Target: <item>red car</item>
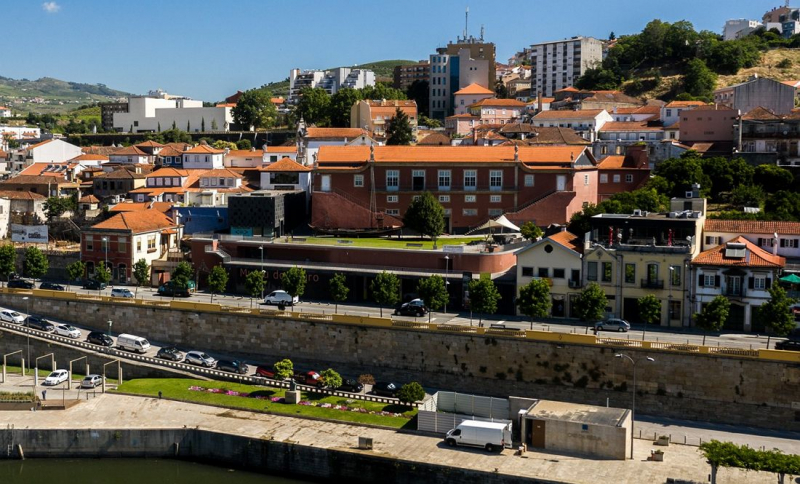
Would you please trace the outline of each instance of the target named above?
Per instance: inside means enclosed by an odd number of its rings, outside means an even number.
[[[271,366],[263,365],[259,365],[256,370],[255,375],[257,376],[274,379],[276,378],[274,368]]]
[[[319,387],[323,386],[323,382],[318,372],[312,371],[296,371],[293,377],[296,383],[306,385]]]

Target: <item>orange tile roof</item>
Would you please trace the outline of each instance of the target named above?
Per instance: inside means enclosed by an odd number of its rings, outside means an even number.
[[[124,148],[114,152],[109,156],[150,156],[145,152],[135,146],[131,146]]]
[[[188,150],[184,151],[185,154],[220,154],[224,153],[224,150],[215,149],[207,145],[200,144]]]
[[[416,101],[412,100],[366,100],[365,102],[372,108],[382,108],[380,107],[389,108],[403,107],[412,108],[410,107],[416,108],[417,106]]]
[[[155,148],[164,147],[165,145],[159,143],[152,140],[147,140],[149,141],[142,142],[135,145],[136,147],[140,147]]]
[[[100,201],[98,198],[93,195],[89,194],[79,199],[79,203],[99,203]]]
[[[464,114],[460,114],[449,116],[445,119],[476,119],[476,120],[480,118],[481,117],[473,115],[466,113],[462,113]]]
[[[69,166],[67,163],[58,163],[38,162],[30,165],[20,172],[19,175],[34,176],[40,175],[45,176],[65,177],[65,172]],[[60,168],[63,167],[63,170],[55,171],[47,171],[47,168],[56,167]]]
[[[281,104],[285,103],[285,99],[282,97],[273,97],[275,98],[271,98],[271,103],[276,104]]]
[[[20,200],[44,200],[48,198],[43,195],[36,193],[27,191],[5,190],[0,190],[0,198],[4,198]]]
[[[98,154],[82,154],[68,161],[74,162],[87,161],[109,161],[109,158],[106,156]]]
[[[610,114],[632,114],[636,112],[636,111],[641,108],[635,107],[617,107]]]
[[[715,232],[745,234],[766,234],[771,236],[775,233],[782,235],[800,235],[800,222],[780,221],[729,220],[718,219],[706,219],[703,229],[707,232]]]
[[[91,229],[116,230],[129,230],[135,233],[149,232],[174,227],[175,225],[172,219],[158,211],[135,211],[131,212],[124,212],[118,213],[110,218],[91,227]]]
[[[300,164],[288,157],[284,157],[279,161],[272,163],[265,167],[261,167],[259,171],[274,172],[309,172],[313,170],[309,167]]]
[[[583,252],[583,246],[580,237],[565,230],[547,237],[548,239],[576,252],[581,253]]]
[[[786,263],[786,258],[772,254],[752,243],[742,236],[740,236],[727,243],[719,245],[709,250],[702,252],[692,260],[692,265],[713,266],[759,267],[766,268],[777,268],[784,267]],[[726,257],[726,248],[729,243],[740,243],[746,245],[746,253],[744,257],[738,258]]]
[[[690,107],[703,106],[709,104],[701,101],[673,101],[664,106],[667,108],[673,108]]]
[[[624,155],[612,155],[608,156],[598,163],[598,169],[617,169],[622,168],[624,163],[625,157]]]
[[[495,95],[495,92],[484,87],[476,83],[473,83],[455,92],[454,95],[484,94],[488,94]]]
[[[190,173],[186,170],[173,168],[171,167],[163,167],[165,168],[160,168],[148,174],[147,174],[146,178],[167,177],[167,176],[172,177],[178,176],[181,177],[187,177]]]
[[[766,108],[760,106],[755,108],[754,108],[742,116],[742,120],[776,120],[781,117],[770,110]]]
[[[533,120],[550,119],[561,119],[584,118],[594,118],[606,110],[601,109],[597,109],[595,110],[563,110],[552,111],[554,110],[543,111],[534,116]]]
[[[541,99],[543,104],[555,102],[555,98],[553,97],[542,97]]]
[[[421,162],[432,163],[485,163],[489,162],[514,163],[515,146],[495,146],[491,147],[473,146],[374,146],[375,163],[417,163]],[[519,160],[523,163],[570,163],[584,152],[587,148],[571,146],[528,146],[518,147]],[[370,158],[370,146],[320,146],[317,159],[317,164],[366,163]]]
[[[519,101],[515,99],[501,99],[487,98],[472,104],[467,107],[492,106],[515,107],[523,107],[527,105],[525,102]]]
[[[224,156],[229,157],[243,157],[258,158],[262,158],[264,153],[260,148],[256,150],[231,150]]]
[[[579,92],[579,90],[572,86],[571,86],[564,88],[554,92]]]
[[[151,210],[155,210],[162,213],[168,213],[173,207],[173,202],[146,202],[140,203],[128,202],[124,202],[115,205],[110,208],[110,212],[130,212]]]
[[[657,105],[646,105],[635,109],[634,114],[660,114],[661,107]]]
[[[307,138],[341,138],[354,139],[364,134],[363,130],[359,128],[313,128],[307,128]]]
[[[214,169],[205,171],[199,174],[199,177],[223,177],[243,178],[242,175],[226,168],[221,168],[219,169]]]
[[[219,103],[214,107],[220,108],[224,108],[228,107],[233,108],[237,106],[237,103]]]
[[[619,122],[613,121],[605,123],[600,129],[599,131],[611,132],[624,131],[664,131],[664,126],[650,126],[647,121],[623,121]]]
[[[171,146],[167,146],[162,148],[157,155],[159,157],[174,157],[181,156],[183,152]]]

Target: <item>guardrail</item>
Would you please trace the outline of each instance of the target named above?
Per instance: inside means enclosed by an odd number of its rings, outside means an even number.
[[[517,330],[431,323],[420,321],[396,320],[389,318],[300,312],[286,310],[244,307],[192,302],[185,300],[148,300],[136,298],[113,298],[109,296],[80,294],[66,291],[34,290],[0,288],[0,294],[10,294],[73,301],[77,300],[162,308],[198,312],[223,312],[258,317],[266,317],[305,321],[322,321],[332,323],[409,330],[418,330],[445,333],[465,334],[537,341],[645,349],[666,352],[687,353],[781,361],[800,363],[800,352],[763,349],[751,349],[705,346],[686,344],[597,337],[591,334],[567,333],[533,330]]]

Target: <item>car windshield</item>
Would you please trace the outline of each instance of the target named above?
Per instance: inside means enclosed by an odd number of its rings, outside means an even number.
[[[16,316],[20,316],[20,314],[16,312],[11,312],[12,315],[16,317]]]
[[[64,326],[63,328],[69,331],[73,331],[77,328],[75,328],[71,326],[67,325],[68,326]]]

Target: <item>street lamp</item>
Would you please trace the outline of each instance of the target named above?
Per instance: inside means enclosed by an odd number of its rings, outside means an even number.
[[[633,366],[633,387],[632,398],[631,421],[631,436],[630,447],[631,459],[633,459],[633,451],[634,425],[635,404],[636,390],[636,361],[629,356],[622,353],[618,353],[614,355],[617,358],[625,358],[631,362]],[[646,360],[650,362],[655,362],[654,358],[650,357],[646,357]]]
[[[103,235],[102,240],[104,246],[105,254],[105,263],[104,267],[107,271],[108,269],[108,237],[104,236]]]
[[[263,282],[264,276],[264,249],[263,245],[260,245],[259,248],[261,260],[260,268],[262,276],[262,285],[261,298],[263,301],[264,297],[264,286]]]
[[[27,340],[27,358],[28,364],[30,361],[30,325],[28,325]],[[26,319],[30,317],[30,312],[29,308],[30,302],[29,297],[25,296],[25,297],[21,298],[26,301],[27,312],[27,316]]]
[[[669,286],[668,307],[668,322],[667,326],[671,326],[671,322],[673,318],[672,315],[672,304],[671,306],[672,298],[671,290],[673,283],[673,278],[675,267],[670,265],[669,270],[670,279],[668,282]]]
[[[449,273],[449,259],[450,259],[448,255],[445,255],[446,267],[445,285],[446,293],[446,299],[444,305],[444,312],[446,315],[447,311],[447,303],[449,300],[449,289],[448,285],[449,285],[448,279]]]

